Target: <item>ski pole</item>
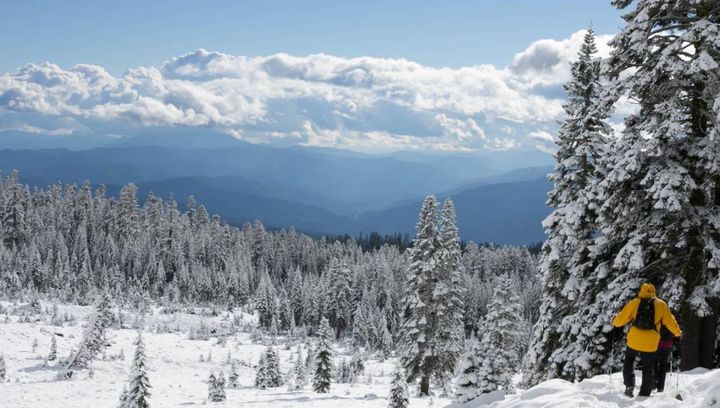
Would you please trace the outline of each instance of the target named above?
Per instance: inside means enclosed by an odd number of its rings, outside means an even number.
[[[609,384],[611,387],[612,383],[612,366],[614,354],[614,338],[611,344],[611,348],[610,359],[608,363],[608,370],[607,368],[609,379]]]
[[[677,364],[676,367],[676,392],[675,399],[680,401],[684,400],[683,399],[679,391],[679,379],[680,371],[679,364]],[[672,354],[671,357],[672,359]]]
[[[679,393],[679,374],[680,376],[679,363],[676,368],[676,389]]]

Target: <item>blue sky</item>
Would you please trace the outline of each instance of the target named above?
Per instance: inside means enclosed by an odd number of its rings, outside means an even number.
[[[51,61],[63,66],[85,63],[101,65],[116,75],[133,66],[157,65],[166,59],[200,48],[238,55],[258,56],[283,52],[295,55],[304,55],[321,52],[344,57],[366,56],[404,58],[434,67],[447,66],[454,67],[482,64],[507,65],[515,53],[539,38],[564,38],[592,22],[598,33],[615,33],[621,25],[620,13],[609,5],[609,0],[555,0],[377,1],[302,1],[296,0],[230,1],[132,0],[116,1],[88,0],[56,1],[23,0],[4,2],[0,19],[4,34],[0,38],[0,72],[8,72],[29,62]]]
[[[415,149],[471,152],[485,150],[536,149],[551,152],[557,121],[563,119],[563,83],[569,79],[569,64],[575,57],[587,26],[593,22],[601,57],[609,54],[607,43],[622,26],[621,14],[605,0],[385,1],[158,1],[29,1],[4,2],[0,19],[3,31],[0,41],[0,131],[56,135],[91,134],[112,137],[162,133],[224,133],[250,142],[331,147],[372,152]]]

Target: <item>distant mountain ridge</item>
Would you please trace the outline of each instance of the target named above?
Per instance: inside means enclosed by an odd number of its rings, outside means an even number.
[[[523,181],[492,184],[475,187],[449,194],[437,195],[440,201],[450,197],[456,206],[457,220],[461,238],[478,242],[490,242],[519,245],[534,243],[544,240],[544,232],[540,222],[549,214],[550,210],[545,204],[546,197],[553,185],[545,179],[538,179],[530,181]],[[399,232],[414,232],[421,201],[411,203],[381,211],[364,214],[357,222],[367,231],[376,231],[382,233]]]
[[[212,213],[217,213],[233,224],[260,219],[270,228],[290,227],[313,234],[358,234],[362,232],[413,233],[420,202],[425,195],[437,192],[440,197],[451,196],[455,198],[463,239],[504,243],[531,243],[543,238],[539,224],[548,186],[544,178],[550,167],[510,169],[513,155],[419,154],[404,152],[383,156],[321,148],[280,148],[246,143],[223,135],[210,137],[208,144],[199,146],[180,137],[166,136],[153,139],[124,138],[90,149],[0,149],[0,172],[5,173],[17,168],[23,182],[36,186],[46,186],[56,182],[106,184],[110,193],[117,193],[122,185],[132,182],[138,185],[141,200],[151,191],[166,199],[172,192],[181,206],[191,194]],[[508,197],[505,207],[497,208],[484,201],[487,196],[501,202],[500,192]],[[496,220],[504,220],[506,228],[495,228]],[[528,162],[543,164],[542,157]],[[510,221],[506,214],[514,214]],[[504,182],[509,186],[499,187]]]

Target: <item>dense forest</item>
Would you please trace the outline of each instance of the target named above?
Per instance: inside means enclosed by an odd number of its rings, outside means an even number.
[[[61,301],[89,304],[105,291],[129,307],[153,300],[168,307],[185,304],[211,304],[224,307],[247,306],[258,312],[261,326],[280,333],[303,325],[311,331],[327,316],[337,337],[353,337],[361,344],[387,350],[393,349],[401,319],[407,271],[410,265],[409,252],[390,244],[373,247],[382,237],[369,236],[369,251],[352,239],[315,239],[291,230],[267,231],[259,221],[236,228],[211,215],[190,196],[186,201],[186,211],[181,212],[172,197],[166,200],[150,194],[139,207],[134,184],[125,185],[118,200],[106,196],[102,185],[93,192],[88,181],[81,186],[56,184],[46,189],[31,189],[21,183],[16,172],[3,178],[0,188],[1,233],[4,244],[0,249],[0,291],[11,297],[31,297],[40,294]],[[467,243],[460,257],[464,307],[462,317],[465,334],[476,333],[498,277],[513,276],[522,295],[526,331],[536,320],[540,296],[535,257],[524,247],[497,247]]]

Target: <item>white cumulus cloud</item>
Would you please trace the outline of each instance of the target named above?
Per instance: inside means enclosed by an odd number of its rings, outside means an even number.
[[[553,95],[548,89],[561,86],[568,76],[567,64],[574,59],[583,36],[582,30],[563,40],[539,40],[517,54],[508,68],[485,65],[456,68],[433,68],[407,60],[368,57],[344,58],[322,54],[299,56],[281,54],[259,57],[235,56],[201,49],[172,59],[157,67],[137,67],[116,78],[100,66],[85,65],[63,68],[50,63],[32,64],[0,76],[0,129],[12,120],[12,128],[47,129],[54,118],[65,134],[69,123],[79,132],[120,135],[135,135],[154,129],[200,128],[217,130],[252,142],[298,144],[368,150],[389,150],[413,148],[454,150],[507,149],[536,146],[541,129],[546,129],[562,117],[562,95]],[[599,36],[600,54],[606,54],[608,36]],[[34,122],[43,117],[42,126]]]

